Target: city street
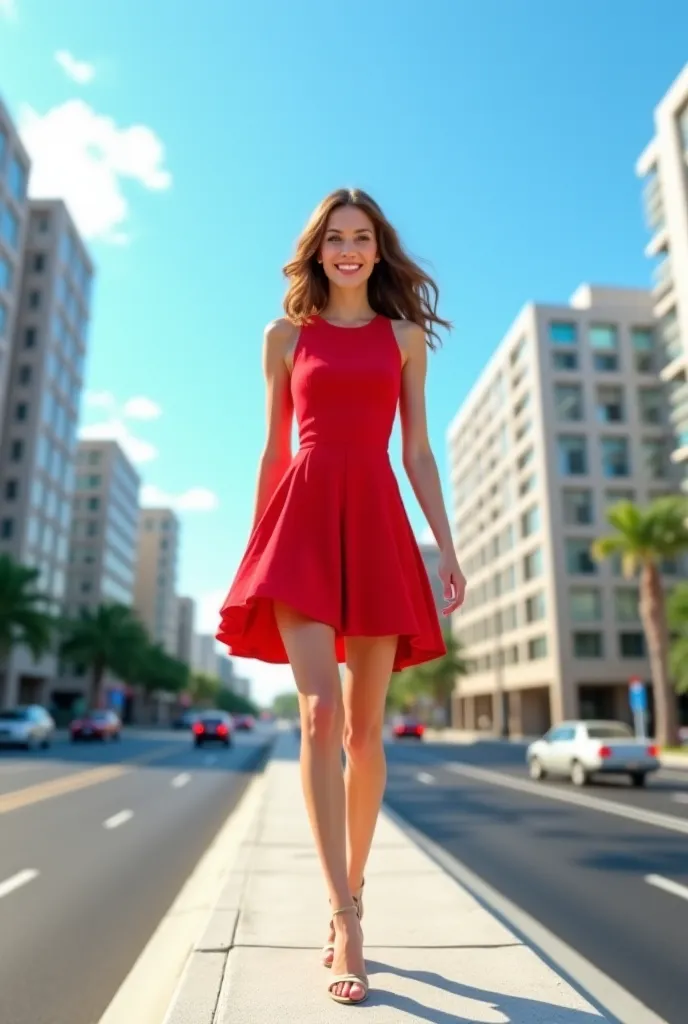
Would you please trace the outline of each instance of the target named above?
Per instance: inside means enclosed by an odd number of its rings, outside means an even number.
[[[688,933],[688,772],[664,769],[650,780],[646,791],[632,790],[625,780],[611,781],[578,790],[566,782],[533,783],[527,778],[523,746],[488,741],[466,746],[400,742],[388,744],[389,776],[386,800],[389,807],[671,1024],[683,1024],[688,1004],[688,978],[685,967],[685,938]]]
[[[72,745],[60,738],[49,751],[38,754],[0,751],[0,982],[3,1020],[15,1024],[93,1024],[97,1022],[161,919],[240,796],[252,770],[258,766],[270,734],[261,729],[236,738],[234,748],[193,749],[190,733],[131,732],[118,743]]]

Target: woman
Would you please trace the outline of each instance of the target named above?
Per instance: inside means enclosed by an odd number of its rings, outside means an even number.
[[[253,528],[244,558],[222,609],[218,637],[233,655],[291,664],[299,694],[302,727],[301,772],[305,800],[333,911],[323,963],[333,971],[327,991],[338,1003],[357,1004],[368,995],[361,932],[363,878],[385,785],[386,771],[382,736],[386,694],[392,672],[441,656],[445,649],[428,579],[386,451],[398,404],[401,416],[404,466],[441,551],[439,569],[448,615],[463,602],[465,581],[456,559],[436,465],[428,440],[425,409],[426,345],[434,348],[435,326],[451,326],[436,314],[438,293],[435,284],[404,252],[395,231],[373,199],[360,190],[338,190],[321,202],[298,242],[295,256],[284,269],[289,282],[283,318],[268,325],[264,337],[264,366],[267,394],[267,440],[260,464]],[[294,457],[290,450],[293,411],[298,420],[300,445]],[[346,662],[344,681],[340,681],[338,662]],[[346,770],[342,775],[341,744],[346,751]]]

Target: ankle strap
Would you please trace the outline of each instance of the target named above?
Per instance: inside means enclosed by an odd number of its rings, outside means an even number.
[[[358,914],[358,910],[357,906],[351,905],[332,911],[332,917],[351,912]]]

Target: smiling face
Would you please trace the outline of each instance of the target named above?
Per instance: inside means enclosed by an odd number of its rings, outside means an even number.
[[[340,287],[359,287],[367,281],[379,259],[373,222],[363,210],[353,205],[345,205],[334,210],[328,220],[319,257],[326,275],[331,283]]]

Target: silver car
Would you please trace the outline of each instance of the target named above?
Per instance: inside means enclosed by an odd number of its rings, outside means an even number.
[[[55,723],[51,715],[40,705],[28,705],[0,710],[0,746],[16,746],[31,750],[41,747],[45,748],[49,747],[55,730]]]
[[[620,774],[628,775],[633,785],[639,787],[643,786],[648,775],[660,767],[658,749],[652,742],[636,738],[631,729],[624,723],[616,721],[592,720],[565,721],[528,746],[526,756],[531,778],[540,781],[548,775],[568,776],[576,786],[586,785],[595,775]]]

